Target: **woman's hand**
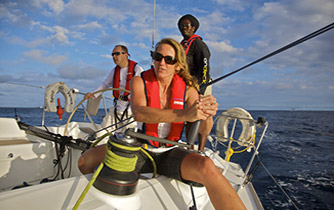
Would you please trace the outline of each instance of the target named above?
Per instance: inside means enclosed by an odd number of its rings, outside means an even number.
[[[198,102],[199,107],[198,107],[202,112],[211,117],[215,115],[218,109],[218,104],[216,100],[216,98],[211,95],[206,96],[200,95],[199,100],[199,104]]]
[[[218,104],[216,101],[216,97],[215,99],[212,95],[206,96],[204,96],[200,95],[199,99],[197,99],[193,105],[185,110],[185,114],[187,117],[187,121],[192,122],[199,120],[206,120],[210,117],[214,116],[216,113],[218,109]]]

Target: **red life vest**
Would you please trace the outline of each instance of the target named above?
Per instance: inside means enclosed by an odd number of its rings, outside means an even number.
[[[137,63],[131,60],[129,60],[128,71],[126,81],[126,90],[130,90],[130,82],[134,74],[134,69]],[[115,68],[115,71],[113,81],[113,88],[119,88],[120,82],[120,70],[121,70],[120,66],[117,65]],[[113,94],[116,99],[120,98],[119,97],[119,91],[117,90],[113,90]],[[131,93],[127,92],[124,92],[124,96],[127,96]],[[128,98],[127,100],[129,100]]]
[[[151,69],[146,71],[141,74],[143,81],[144,81],[147,104],[150,107],[157,108],[161,109],[159,89],[159,85],[157,80],[153,69]],[[171,109],[184,109],[185,105],[186,84],[182,78],[176,74],[173,77],[171,87],[171,94],[169,103],[168,108]],[[184,122],[172,122],[169,135],[168,135],[167,139],[174,141],[178,141],[181,137],[184,125]],[[158,123],[153,124],[145,123],[143,128],[146,134],[151,136],[158,137]],[[159,147],[159,142],[149,141],[150,144],[155,147]],[[166,146],[174,146],[170,144]]]
[[[183,40],[182,39],[181,44],[184,48],[185,50],[185,54],[186,56],[188,52],[192,43],[195,39],[199,39],[202,40],[202,38],[198,35],[194,34],[187,40]]]

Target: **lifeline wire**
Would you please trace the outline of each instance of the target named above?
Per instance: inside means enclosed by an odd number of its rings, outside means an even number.
[[[325,32],[329,30],[334,28],[334,23],[332,23],[328,25],[308,35],[304,36],[304,37],[293,42],[273,52],[246,65],[236,70],[214,80],[208,83],[201,86],[200,88],[201,90],[206,88],[206,87],[215,83],[238,72],[244,69],[257,63],[266,59],[282,52],[290,48],[300,44]]]
[[[258,155],[257,154],[258,162],[260,163],[267,173],[272,179],[284,194],[287,198],[290,203],[298,210],[299,210],[299,209],[296,205],[292,200],[290,197],[282,187],[277,181],[274,177],[264,165],[260,159]]]
[[[0,83],[4,83],[9,84],[18,85],[32,87],[43,89],[45,89],[45,86],[41,86],[26,84],[13,82],[5,81],[0,81]],[[85,95],[85,93],[77,92],[76,93],[78,94]],[[112,99],[107,97],[106,97],[108,99]]]
[[[40,86],[25,84],[12,82],[0,81],[0,83],[4,83],[18,85],[24,86],[33,87],[44,89],[46,87],[42,86]]]

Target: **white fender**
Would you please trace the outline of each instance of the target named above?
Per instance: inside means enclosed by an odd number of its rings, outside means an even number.
[[[46,90],[45,91],[45,101],[44,110],[50,112],[55,112],[57,111],[57,107],[55,97],[58,92],[62,93],[65,99],[65,103],[64,110],[65,112],[70,113],[73,111],[75,103],[76,97],[73,93],[72,91],[65,83],[61,82],[56,82],[47,86]]]
[[[240,121],[242,125],[242,131],[238,139],[238,143],[240,146],[244,146],[246,142],[248,142],[252,140],[255,134],[255,125],[254,120],[250,114],[250,113],[245,110],[241,108],[231,108],[222,113],[217,122],[216,131],[216,135],[219,139],[219,137],[223,138],[223,140],[228,141],[230,137],[228,129],[228,126],[231,119],[236,119]]]

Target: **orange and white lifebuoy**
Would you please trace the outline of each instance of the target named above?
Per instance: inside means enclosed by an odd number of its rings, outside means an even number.
[[[216,132],[216,136],[221,140],[224,141],[228,141],[231,137],[229,132],[228,127],[230,120],[235,119],[239,120],[241,122],[242,126],[242,130],[238,139],[238,144],[242,146],[243,146],[250,141],[255,137],[255,125],[254,120],[248,111],[245,110],[241,108],[231,108],[222,113],[217,122]]]
[[[68,113],[72,112],[73,111],[76,99],[76,95],[74,95],[71,89],[63,82],[56,82],[47,86],[45,93],[45,101],[44,110],[50,112],[57,112],[57,107],[55,97],[58,92],[62,93],[65,99],[64,111]]]

